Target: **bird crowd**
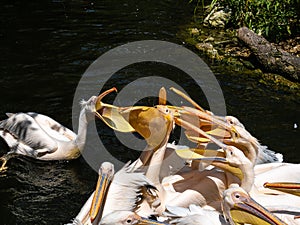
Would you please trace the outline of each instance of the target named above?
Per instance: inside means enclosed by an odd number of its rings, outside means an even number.
[[[249,133],[241,122],[233,116],[218,116],[203,108],[178,89],[171,88],[178,96],[187,100],[192,106],[173,106],[167,104],[166,89],[160,88],[158,106],[116,106],[102,102],[103,97],[117,89],[112,88],[83,102],[79,120],[78,135],[46,116],[35,113],[26,113],[8,114],[9,118],[0,122],[0,135],[6,142],[10,149],[8,153],[0,158],[3,162],[0,171],[5,172],[7,159],[20,154],[43,160],[66,160],[78,158],[85,144],[87,124],[96,116],[112,129],[121,132],[136,132],[145,139],[147,146],[136,161],[127,163],[123,168],[116,172],[112,163],[104,161],[99,169],[99,176],[95,190],[77,215],[70,224],[79,225],[125,225],[144,224],[213,225],[240,224],[267,225],[300,224],[300,164],[284,163],[282,155],[270,150]],[[172,132],[176,126],[180,126],[189,141],[188,147],[169,143]]]

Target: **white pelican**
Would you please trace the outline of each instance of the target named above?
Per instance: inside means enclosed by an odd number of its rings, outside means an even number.
[[[271,198],[261,193],[257,194],[255,193],[256,191],[261,192],[257,187],[261,186],[262,187],[264,183],[273,177],[280,181],[281,175],[286,177],[283,181],[287,181],[287,174],[284,171],[280,172],[280,164],[285,165],[287,164],[275,163],[258,165],[260,173],[256,178],[255,177],[254,168],[254,164],[250,159],[245,156],[243,152],[234,146],[227,145],[221,142],[217,139],[208,134],[203,133],[203,136],[221,147],[226,154],[226,158],[216,157],[205,157],[191,151],[186,155],[187,159],[210,160],[212,165],[231,173],[223,173],[217,170],[207,169],[203,171],[191,171],[180,174],[183,178],[181,181],[175,182],[174,181],[173,186],[177,191],[181,191],[187,188],[187,187],[197,191],[202,194],[206,202],[214,195],[216,206],[213,207],[218,210],[218,197],[222,191],[231,183],[240,182],[241,186],[247,191],[252,191],[251,193],[258,202],[270,208],[274,208],[275,204],[283,206],[284,209],[291,209],[291,207],[287,207],[291,201],[300,206],[300,199],[295,199],[289,196],[276,194]],[[300,178],[299,174],[300,170],[295,168],[300,166],[299,165],[289,164],[290,169],[295,172],[295,176]],[[264,169],[262,168],[273,164],[277,170]],[[215,189],[213,185],[207,188],[209,183],[207,177],[214,181]],[[179,121],[185,126],[194,129],[190,124],[184,121]],[[253,151],[253,160],[255,163],[255,151]],[[264,173],[270,174],[266,176],[261,175]],[[264,182],[256,182],[254,181],[264,180]],[[253,188],[253,183],[255,182],[255,188]],[[219,154],[221,152],[216,152],[215,155]],[[262,177],[258,180],[257,177]]]
[[[174,126],[174,121],[173,112],[169,110],[167,106],[160,105],[153,108],[158,110],[159,114],[157,114],[155,118],[160,122],[158,123],[149,123],[155,125],[155,129],[152,130],[160,135],[159,143],[154,150],[148,157],[149,164],[145,165],[146,164],[140,162],[143,160],[138,159],[134,164],[136,168],[142,169],[146,171],[145,176],[158,188],[158,195],[161,203],[155,210],[160,216],[164,212],[166,204],[174,205],[179,206],[187,206],[193,203],[198,203],[203,201],[202,195],[196,191],[188,189],[182,192],[176,192],[172,186],[173,181],[172,178],[166,181],[165,177],[162,182],[161,174],[165,171],[162,171],[164,162],[168,162],[168,160],[165,161],[165,155],[167,146],[169,146],[176,149],[176,146],[168,144],[169,137],[172,130]],[[182,162],[180,160],[174,159],[182,166]],[[166,167],[171,166],[169,164],[165,165]],[[146,121],[151,121],[151,119],[146,119]],[[154,133],[153,136],[158,135]]]
[[[228,218],[231,225],[240,224],[256,224],[265,225],[269,224],[276,225],[288,225],[282,221],[277,217],[252,199],[247,192],[236,184],[231,184],[229,188],[224,191],[223,198],[223,202],[222,204],[225,217]]]
[[[178,108],[180,116],[180,120],[175,120],[177,124],[181,125],[189,131],[192,131],[201,136],[195,138],[197,139],[203,135],[204,129],[201,134],[196,128],[200,129],[204,123],[203,128],[207,129],[210,133],[218,136],[223,139],[224,143],[235,146],[242,150],[247,156],[251,161],[257,164],[273,162],[282,162],[282,154],[269,150],[266,146],[261,145],[256,138],[251,135],[245,128],[245,127],[236,117],[230,116],[216,116],[211,111],[205,110],[201,107],[193,100],[182,92],[172,87],[171,90],[185,99],[192,104],[195,108],[188,107],[184,106],[181,110]],[[182,120],[183,121],[194,125],[192,126],[186,126],[186,124],[182,124]],[[231,134],[228,138],[228,131]],[[190,137],[191,140],[194,137]],[[220,127],[223,131],[219,129]]]
[[[127,164],[113,176],[113,166],[111,163],[103,162],[99,170],[99,177],[95,191],[86,202],[74,220],[72,224],[82,224],[87,225],[94,224],[98,224],[102,217],[104,217],[116,211],[130,211],[145,217],[155,214],[154,210],[151,208],[151,204],[157,200],[157,190],[149,180],[145,176],[142,172],[133,172],[128,164]],[[155,204],[159,204],[158,200]]]
[[[224,149],[226,154],[226,158],[214,157],[216,158],[201,158],[201,160],[215,160],[210,163],[215,166],[231,173],[235,176],[238,177],[241,187],[249,193],[257,202],[276,214],[282,220],[290,224],[300,224],[300,220],[295,219],[293,215],[298,215],[300,211],[300,198],[296,196],[290,195],[279,191],[269,190],[263,187],[266,181],[278,181],[282,180],[288,182],[293,182],[296,177],[298,182],[300,175],[300,164],[279,163],[275,163],[275,168],[272,167],[273,163],[269,164],[256,165],[255,167],[251,161],[240,150],[233,146],[226,146]],[[227,176],[227,183],[229,184],[236,181],[232,176]],[[255,168],[259,167],[259,173],[255,174]],[[292,170],[293,175],[290,176]],[[263,171],[263,167],[265,167]]]
[[[0,122],[0,135],[6,142],[10,149],[9,152],[0,158],[3,163],[0,169],[0,171],[7,169],[5,166],[8,159],[17,154],[25,155],[31,157],[42,160],[69,160],[77,158],[80,156],[80,152],[83,148],[86,140],[87,125],[90,120],[93,119],[96,113],[97,116],[96,105],[101,103],[101,99],[109,93],[117,89],[113,88],[104,92],[98,96],[93,96],[87,101],[82,101],[81,103],[82,107],[79,118],[79,126],[77,135],[57,122],[47,116],[35,113],[24,113],[8,114],[9,118]]]

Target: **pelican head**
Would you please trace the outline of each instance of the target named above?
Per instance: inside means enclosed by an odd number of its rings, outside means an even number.
[[[246,157],[245,156],[243,152],[239,149],[234,146],[231,146],[229,145],[222,149],[225,151],[227,161],[230,165],[235,167],[239,167],[244,164],[250,164],[252,165],[251,161]]]
[[[98,171],[99,176],[101,175],[105,175],[108,179],[112,179],[113,176],[115,172],[114,169],[114,165],[112,163],[108,162],[103,162],[100,167],[99,172]]]
[[[225,116],[225,121],[229,124],[237,126],[239,126],[245,129],[245,127],[236,117],[232,116]]]
[[[134,212],[128,211],[115,211],[103,217],[99,224],[100,225],[148,225],[163,225],[164,223],[159,222],[144,218],[141,217]]]
[[[278,218],[256,202],[250,197],[248,193],[237,184],[231,184],[228,189],[224,191],[223,196],[223,211],[225,215],[229,220],[231,225],[238,224],[256,224],[265,225],[269,224],[278,225],[282,225],[286,224]]]
[[[225,154],[223,154],[225,157],[222,156],[222,154],[217,154],[216,152],[216,157],[207,157],[203,155],[198,151],[198,154],[194,154],[193,159],[195,159],[203,161],[211,161],[211,165],[212,165],[221,169],[225,171],[229,172],[241,180],[241,187],[247,191],[250,191],[253,185],[254,181],[254,175],[253,164],[244,154],[241,150],[234,146],[228,145],[223,144],[222,148]]]

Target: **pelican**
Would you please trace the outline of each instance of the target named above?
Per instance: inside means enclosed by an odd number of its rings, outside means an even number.
[[[283,225],[287,224],[282,221],[275,215],[270,212],[253,200],[244,189],[243,189],[237,184],[231,184],[228,189],[224,191],[223,196],[222,204],[223,212],[225,218],[218,212],[214,210],[204,208],[194,205],[190,205],[189,208],[176,207],[172,206],[167,206],[167,212],[163,213],[170,218],[178,217],[170,221],[170,224],[185,225],[204,225],[208,224],[213,225],[219,225],[252,224],[256,224],[265,225],[269,224],[276,225]]]
[[[227,145],[210,135],[184,121],[179,122],[184,126],[199,131],[202,135],[222,148],[227,158],[215,157],[205,157],[191,151],[189,157],[186,159],[207,160],[211,160],[211,165],[231,173],[223,173],[223,177],[220,176],[220,172],[212,170],[205,170],[197,174],[197,171],[192,171],[180,175],[185,175],[184,180],[178,182],[173,184],[174,188],[177,190],[186,186],[202,193],[205,200],[208,200],[210,195],[211,197],[214,192],[216,199],[216,204],[218,204],[218,195],[220,191],[226,189],[226,185],[233,183],[240,182],[240,185],[254,197],[260,203],[268,207],[268,209],[279,209],[280,205],[282,209],[287,209],[293,213],[297,212],[298,208],[291,207],[291,202],[297,203],[295,205],[300,205],[300,200],[286,195],[282,195],[272,192],[272,197],[266,195],[264,190],[260,189],[267,180],[268,179],[277,178],[277,181],[284,177],[283,181],[291,181],[291,176],[294,177],[293,175],[287,176],[287,171],[283,168],[290,168],[290,171],[295,171],[295,177],[299,176],[298,172],[300,172],[299,165],[280,163],[274,163],[258,165],[259,173],[255,178],[255,173],[254,168],[256,155],[253,155],[252,161],[246,157],[243,151],[234,146]],[[203,174],[213,172],[208,176],[220,179],[219,180],[219,184],[215,181],[215,185],[219,190],[212,191],[212,187],[209,187],[210,193],[202,192],[206,190],[202,185],[207,185],[208,182],[203,179],[208,177]],[[269,165],[274,165],[275,169],[268,169]],[[215,155],[223,155],[216,152]],[[199,183],[195,183],[197,179]],[[178,149],[177,152],[181,153]],[[181,156],[185,156],[182,153]],[[290,180],[286,179],[290,177]],[[218,210],[215,206],[214,208]]]
[[[85,224],[83,225],[91,224],[95,219],[98,215],[98,221],[101,216],[102,212],[100,207],[104,204],[108,188],[109,187],[112,180],[115,172],[113,163],[107,162],[103,162],[100,167],[98,173],[99,175],[97,183],[96,189],[98,189],[100,194],[98,194],[96,198],[95,196],[95,192],[93,192],[80,211],[73,221],[72,225],[73,224]]]
[[[204,122],[204,129],[208,124],[210,127],[217,128],[207,132],[216,135],[223,139],[224,143],[235,146],[242,150],[248,157],[251,161],[257,164],[272,162],[282,162],[283,159],[282,154],[269,150],[266,146],[261,145],[256,138],[251,135],[245,128],[245,127],[236,117],[232,116],[216,116],[211,111],[205,110],[189,97],[182,92],[172,87],[171,90],[185,99],[192,104],[195,108],[183,106],[179,113],[182,118],[175,120],[176,124],[182,125],[188,131],[192,131],[199,135],[203,136],[203,132],[201,133],[199,132],[200,126],[192,126],[187,125],[190,121],[194,124],[200,123],[200,125]],[[189,139],[195,141],[199,143],[199,137],[190,137],[190,135],[187,135]],[[230,131],[230,135],[228,138],[228,132],[225,131]],[[223,129],[223,131],[219,129],[219,127]],[[198,128],[198,130],[194,128]]]
[[[265,225],[269,224],[276,225],[288,225],[282,221],[277,217],[252,199],[247,192],[236,184],[231,184],[228,189],[224,191],[223,196],[223,202],[222,204],[225,217],[228,218],[231,225],[240,224],[256,224]]]
[[[258,202],[269,210],[276,213],[276,215],[289,224],[300,224],[300,221],[295,219],[293,215],[299,214],[300,210],[300,198],[295,196],[276,191],[267,190],[267,189],[263,187],[265,182],[269,180],[271,181],[282,180],[289,182],[293,182],[293,178],[298,177],[299,180],[300,164],[275,163],[275,168],[273,168],[268,164],[257,165],[254,167],[253,163],[245,156],[241,150],[233,146],[222,145],[226,155],[226,158],[216,157],[208,157],[198,158],[201,160],[212,160],[211,164],[228,172],[239,178],[239,180],[242,189],[246,191]],[[227,183],[229,184],[236,181],[232,176],[227,176]],[[259,173],[255,174],[255,167],[259,167]],[[294,174],[290,177],[288,177],[292,170]],[[264,171],[263,170],[261,167],[266,167]]]
[[[121,170],[114,174],[114,166],[108,162],[103,162],[99,170],[99,176],[96,189],[86,202],[74,220],[72,224],[81,224],[86,225],[97,224],[104,218],[115,211],[129,211],[142,216],[147,217],[155,213],[152,208],[152,204],[159,204],[156,187],[145,176],[142,172],[133,172],[128,162]]]
[[[0,122],[0,135],[6,142],[10,149],[8,153],[1,157],[0,160],[3,162],[0,171],[7,169],[6,164],[9,159],[14,155],[19,154],[24,155],[41,160],[70,160],[78,158],[80,156],[80,152],[83,148],[85,143],[88,122],[92,120],[97,111],[96,105],[100,103],[101,99],[109,93],[116,90],[115,87],[104,92],[98,96],[92,96],[89,100],[81,102],[82,108],[80,112],[78,133],[77,135],[73,132],[47,116],[31,112],[25,113],[8,114],[9,118],[5,119]]]

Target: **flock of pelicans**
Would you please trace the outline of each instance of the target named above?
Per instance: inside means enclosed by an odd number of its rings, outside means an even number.
[[[191,103],[193,107],[185,106],[173,106],[167,105],[166,91],[163,87],[159,93],[159,104],[153,107],[141,106],[119,107],[101,102],[104,97],[117,89],[113,88],[80,103],[82,108],[80,113],[78,135],[47,116],[35,113],[25,113],[7,114],[8,118],[0,122],[0,135],[6,142],[10,151],[0,158],[2,160],[1,173],[7,169],[6,164],[10,158],[20,154],[43,160],[71,160],[79,157],[85,143],[88,122],[94,119],[95,115],[111,128],[121,132],[137,132],[146,140],[147,144],[146,148],[135,162],[126,164],[123,168],[115,173],[113,164],[109,162],[103,162],[99,171],[99,177],[95,191],[86,202],[71,224],[131,225],[136,224],[220,225],[231,224],[254,224],[265,225],[300,224],[300,164],[283,163],[281,154],[268,150],[266,146],[262,146],[255,137],[250,134],[239,120],[232,116],[218,116],[209,111],[205,110],[183,93],[175,88],[170,89]],[[168,142],[174,126],[180,126],[193,147],[179,146]]]

